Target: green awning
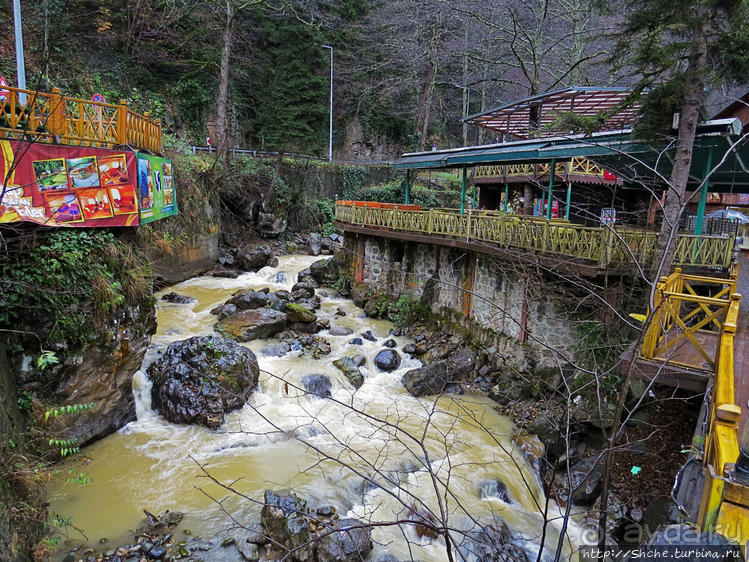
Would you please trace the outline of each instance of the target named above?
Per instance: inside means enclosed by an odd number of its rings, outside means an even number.
[[[417,153],[405,154],[392,165],[397,169],[458,168],[463,166],[511,164],[521,162],[548,162],[554,159],[561,161],[577,157],[587,158],[621,177],[624,182],[631,185],[643,184],[657,186],[669,178],[673,163],[674,145],[664,142],[649,143],[633,137],[631,130],[611,133],[597,133],[591,136],[582,135],[510,142],[499,144]],[[749,142],[739,143],[740,123],[735,119],[724,119],[700,124],[694,148],[688,188],[695,189],[701,184],[708,155],[712,149],[713,173],[710,178],[710,191],[749,193]]]

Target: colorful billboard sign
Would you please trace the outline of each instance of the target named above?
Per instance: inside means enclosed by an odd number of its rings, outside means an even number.
[[[20,142],[2,140],[0,144],[0,169],[3,190],[0,194],[0,223],[31,222],[48,226],[88,227],[138,226],[139,222],[138,203],[136,189],[137,168],[135,152]]]
[[[156,156],[138,153],[137,162],[140,208],[140,222],[144,224],[177,214],[177,205],[173,171],[171,160]]]

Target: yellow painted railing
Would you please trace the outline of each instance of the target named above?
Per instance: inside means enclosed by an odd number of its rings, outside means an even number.
[[[749,517],[749,506],[726,499],[725,487],[746,488],[725,478],[725,470],[739,455],[738,432],[742,409],[735,403],[734,348],[741,297],[736,291],[737,272],[734,267],[727,279],[687,275],[677,268],[672,274],[661,279],[656,288],[653,318],[643,339],[641,354],[642,358],[688,367],[707,370],[713,374],[703,456],[705,482],[697,522],[703,530],[714,530],[742,544],[749,538],[746,522]],[[689,364],[674,359],[685,354],[677,352],[680,346],[690,346],[698,351],[699,364]],[[704,343],[711,340],[717,342],[714,351]],[[704,293],[707,286],[709,295],[698,294],[698,285]],[[745,492],[733,495],[743,497]],[[699,334],[711,336],[701,338]]]
[[[727,325],[726,320],[733,299],[741,299],[736,293],[736,277],[726,279],[683,274],[679,267],[672,274],[658,282],[654,296],[654,308],[653,319],[643,341],[641,356],[646,359],[667,362],[710,372],[716,372],[720,347],[716,342]],[[698,286],[711,288],[707,295],[698,293],[694,288]]]
[[[585,227],[562,220],[506,215],[500,212],[475,210],[462,214],[454,209],[409,210],[338,204],[336,208],[336,219],[341,222],[371,227],[488,242],[504,247],[544,254],[567,257],[594,263],[600,266],[638,261],[647,263],[654,258],[657,240],[655,232],[624,228]],[[679,235],[674,264],[729,268],[735,239],[728,237]]]
[[[125,99],[118,104],[101,103],[62,96],[58,89],[53,89],[51,94],[9,87],[3,87],[0,93],[0,104],[0,139],[51,142],[70,145],[99,147],[126,146],[158,153],[162,151],[162,133],[160,121],[151,119],[148,114],[141,115],[130,110]],[[22,104],[20,94],[25,94],[27,100]]]
[[[475,178],[500,178],[529,177],[538,178],[549,175],[550,169],[550,163],[523,163],[521,164],[495,165],[477,166],[475,174]],[[589,176],[604,180],[604,169],[586,158],[576,157],[566,162],[558,162],[555,167],[555,174],[561,179],[565,174]]]

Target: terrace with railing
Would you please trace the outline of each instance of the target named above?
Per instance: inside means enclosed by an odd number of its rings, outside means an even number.
[[[160,120],[151,119],[148,113],[141,115],[129,109],[126,99],[116,104],[97,102],[63,96],[59,89],[53,89],[51,94],[9,87],[3,87],[0,91],[0,139],[62,144],[67,145],[108,148],[116,146],[129,146],[135,149],[162,153],[162,132]]]
[[[456,209],[423,209],[418,206],[355,201],[338,201],[336,207],[336,220],[344,230],[350,225],[365,228],[373,234],[388,232],[397,233],[417,233],[426,236],[437,245],[451,239],[476,243],[476,250],[481,251],[482,245],[513,250],[554,258],[564,257],[598,269],[613,268],[630,269],[636,265],[647,266],[654,258],[657,242],[657,232],[640,229],[616,226],[587,227],[561,219],[548,219],[505,214],[499,211],[469,210],[463,213]],[[714,236],[678,234],[674,264],[684,266],[693,266],[727,270],[731,264],[735,241],[732,235]]]

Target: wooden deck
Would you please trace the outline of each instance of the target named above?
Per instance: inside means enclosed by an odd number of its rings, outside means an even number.
[[[687,340],[682,340],[674,347],[652,359],[637,358],[633,370],[633,376],[648,382],[655,379],[657,383],[701,394],[705,392],[712,376],[712,372],[710,368],[701,369],[694,366],[704,364],[704,360],[694,346]],[[703,346],[714,351],[717,346],[718,335],[700,334],[698,338]],[[632,349],[628,349],[622,355],[622,371],[627,372],[632,359]]]

